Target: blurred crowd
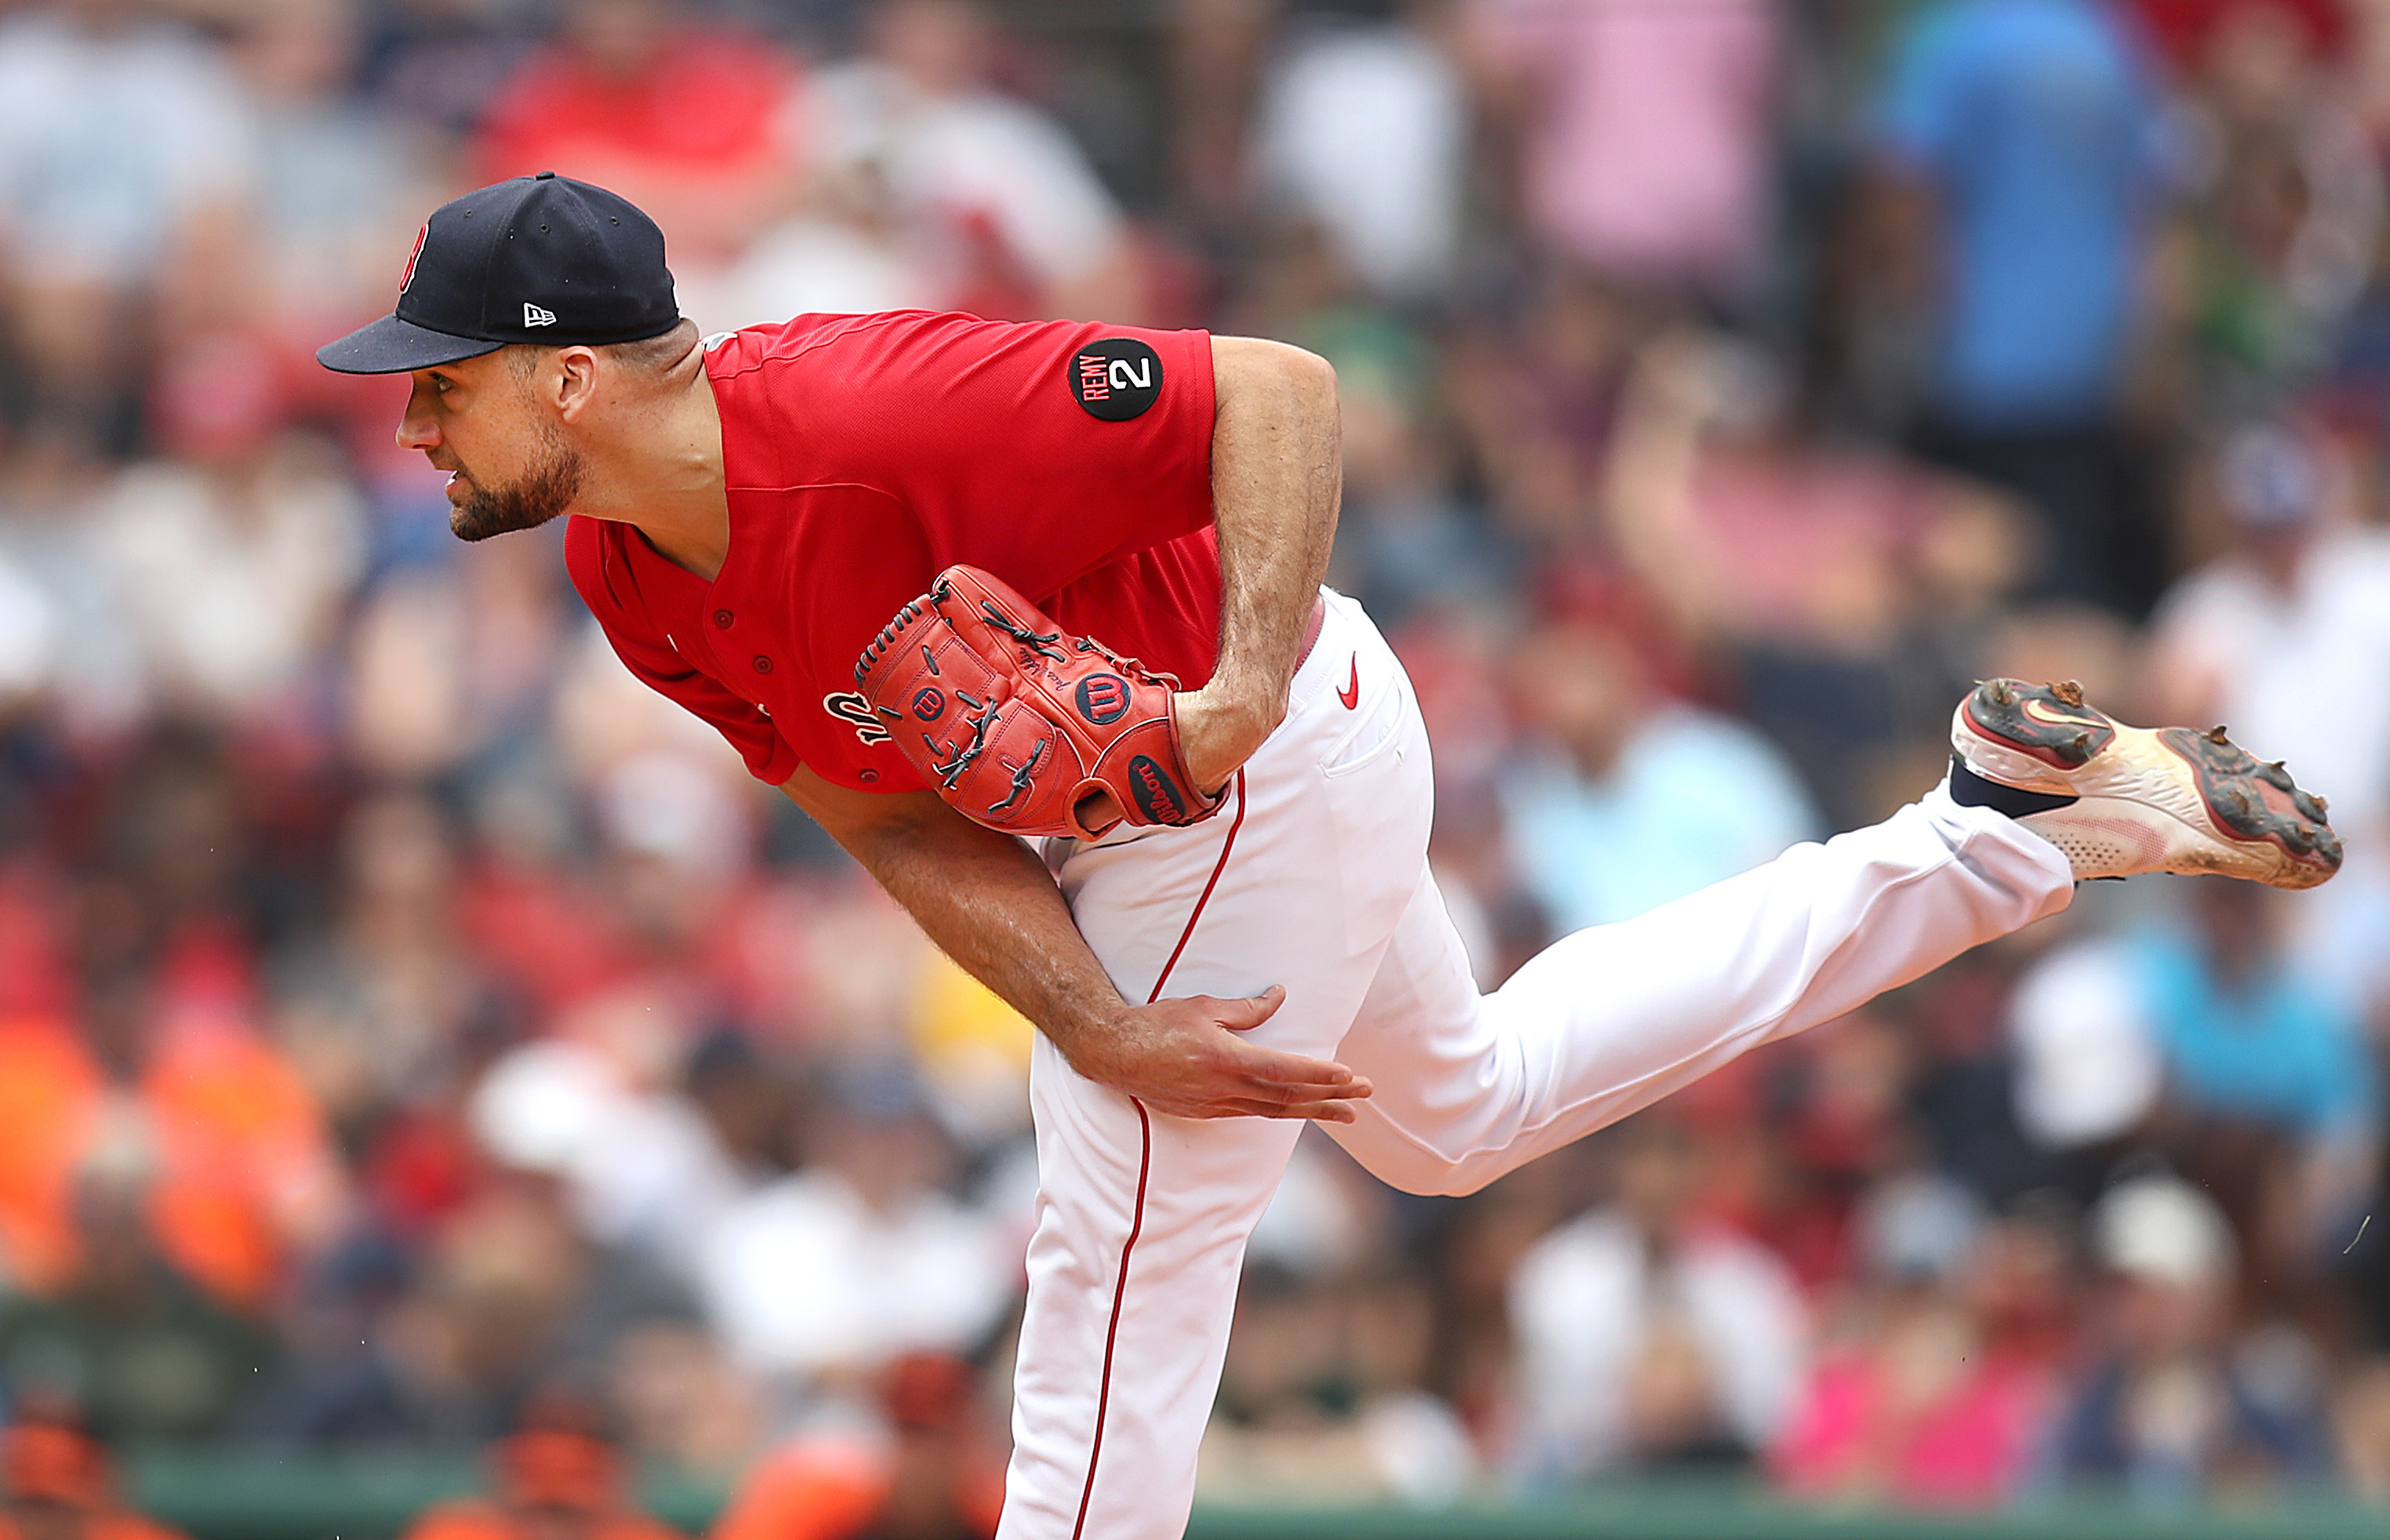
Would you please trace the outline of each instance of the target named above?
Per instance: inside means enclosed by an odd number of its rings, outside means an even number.
[[[1254,1239],[1202,1475],[1206,1494],[1436,1500],[1690,1471],[1824,1499],[1985,1507],[2083,1486],[2158,1502],[2390,1496],[2390,1268],[2383,1083],[2390,1019],[2390,4],[2383,0],[0,0],[0,1396],[18,1423],[0,1526],[90,1491],[94,1446],[494,1452],[494,1497],[428,1519],[423,1535],[639,1534],[619,1473],[643,1462],[744,1484],[717,1533],[742,1540],[986,1534],[1034,1183],[1024,1085],[1029,1028],[941,958],[818,830],[617,663],[563,582],[559,530],[461,546],[436,474],[391,443],[405,382],[324,374],[311,349],[387,309],[418,224],[441,200],[494,178],[551,168],[627,194],[664,225],[684,309],[710,331],[812,312],[928,306],[1266,334],[1324,353],[1341,374],[1347,475],[1333,583],[1365,599],[1411,669],[1438,749],[1434,864],[1488,985],[1560,931],[1624,918],[1910,800],[1941,774],[1949,707],[1976,677],[2074,678],[2123,718],[2217,724],[2330,796],[2348,867],[2311,895],[2171,878],[2082,891],[2074,908],[1464,1200],[1393,1194],[1312,1136]]]

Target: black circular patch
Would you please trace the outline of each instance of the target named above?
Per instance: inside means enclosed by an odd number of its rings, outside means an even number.
[[[1129,707],[1129,695],[1126,682],[1118,675],[1106,674],[1088,676],[1081,681],[1076,689],[1076,703],[1082,714],[1091,723],[1098,725],[1107,725],[1120,718]]]
[[[1180,824],[1186,821],[1189,804],[1169,773],[1150,756],[1138,754],[1132,757],[1127,770],[1133,796],[1140,811],[1150,822],[1157,824]]]
[[[1163,366],[1155,350],[1142,341],[1125,337],[1098,340],[1078,351],[1069,364],[1067,383],[1073,397],[1090,415],[1106,421],[1126,420],[1140,415],[1155,404],[1163,384]]]
[[[911,701],[912,710],[917,717],[925,723],[936,720],[943,712],[944,701],[942,692],[934,687],[924,687],[916,693]]]

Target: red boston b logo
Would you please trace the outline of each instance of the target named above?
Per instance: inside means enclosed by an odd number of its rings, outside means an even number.
[[[416,272],[417,263],[428,236],[428,221],[419,229],[403,273],[399,293],[403,297],[410,287]]]

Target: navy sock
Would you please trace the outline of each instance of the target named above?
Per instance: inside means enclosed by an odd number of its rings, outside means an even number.
[[[1962,806],[1985,806],[2013,818],[2069,806],[2079,799],[2073,796],[2042,793],[2011,786],[1984,777],[1972,770],[1961,758],[1954,754],[1948,779],[1948,792],[1954,802]]]

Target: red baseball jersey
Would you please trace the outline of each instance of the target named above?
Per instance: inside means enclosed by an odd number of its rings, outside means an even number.
[[[717,726],[758,778],[777,786],[802,764],[838,785],[886,793],[920,786],[855,689],[854,666],[865,645],[945,566],[964,561],[1002,577],[1063,624],[1196,687],[1208,678],[1215,658],[1220,584],[1209,479],[1214,398],[1210,335],[1069,323],[997,324],[964,314],[904,312],[867,315],[807,315],[713,340],[704,361],[720,411],[731,532],[727,559],[710,584],[658,554],[633,524],[574,516],[566,535],[570,575],[623,661],[645,682]]]

